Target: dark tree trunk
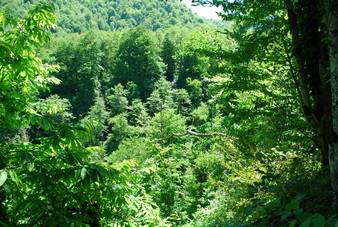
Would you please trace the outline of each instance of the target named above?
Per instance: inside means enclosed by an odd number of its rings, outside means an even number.
[[[291,0],[285,0],[285,4],[288,12],[288,18],[294,49],[294,53],[298,68],[298,74],[299,94],[305,118],[309,123],[315,135],[314,141],[321,152],[323,167],[326,168],[329,166],[328,155],[330,140],[333,134],[332,123],[332,108],[329,66],[328,46],[325,41],[327,28],[325,23],[322,22],[325,17],[324,4],[316,0],[301,0],[294,4]]]
[[[338,200],[338,0],[326,0],[326,13],[328,29],[328,32],[330,64],[331,87],[332,89],[332,111],[333,133],[330,139],[331,139],[329,147],[329,158],[331,183],[334,195],[333,208],[337,210]]]

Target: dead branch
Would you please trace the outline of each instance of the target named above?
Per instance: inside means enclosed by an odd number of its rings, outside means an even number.
[[[223,137],[227,136],[226,134],[217,132],[213,133],[204,134],[195,132],[191,130],[186,130],[186,132],[181,134],[176,134],[174,133],[167,137],[162,138],[158,139],[155,139],[155,141],[160,141],[167,140],[173,137],[177,137],[184,136],[189,134],[190,135],[201,137],[206,137],[219,136],[223,136]]]

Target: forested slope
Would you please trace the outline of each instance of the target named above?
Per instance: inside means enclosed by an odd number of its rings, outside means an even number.
[[[0,226],[183,226],[187,227],[244,226],[333,226],[337,224],[336,209],[325,156],[317,139],[318,135],[304,113],[298,79],[297,62],[292,52],[293,39],[288,31],[286,10],[274,1],[234,2],[234,6],[223,4],[231,10],[225,16],[233,21],[226,31],[217,29],[195,17],[184,7],[172,1],[82,1],[56,1],[31,8],[22,2],[6,1],[9,11],[1,11],[0,16]],[[138,24],[136,18],[140,11],[144,15],[150,12],[157,17],[141,16]],[[169,22],[175,17],[164,17],[179,12],[177,24]],[[266,6],[275,7],[272,13],[264,10]],[[117,16],[107,17],[108,10]],[[299,1],[294,1],[294,8],[299,7]],[[316,95],[307,101],[318,100]],[[50,31],[58,32],[52,36]]]
[[[154,31],[158,29],[167,29],[172,26],[197,27],[219,27],[224,26],[223,22],[204,19],[200,18],[195,14],[185,5],[175,0],[164,1],[150,0],[146,1],[138,0],[112,0],[108,1],[102,0],[95,1],[79,0],[71,0],[67,1],[61,0],[53,0],[56,7],[56,13],[58,17],[57,27],[52,31],[58,33],[82,33],[91,30],[96,30],[113,31],[135,27],[141,25],[149,29]],[[0,2],[0,7],[7,7],[14,11],[16,15],[24,14],[27,9],[31,8],[30,4],[38,3],[40,1],[34,0],[15,0],[13,1],[5,0]]]

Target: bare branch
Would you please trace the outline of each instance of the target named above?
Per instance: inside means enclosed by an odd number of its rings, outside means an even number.
[[[171,135],[170,136],[158,139],[155,139],[155,141],[160,141],[167,140],[173,137],[178,136],[176,137],[184,136],[189,134],[190,135],[201,137],[206,137],[219,136],[223,136],[223,137],[227,136],[226,134],[217,132],[213,133],[203,134],[195,132],[191,130],[186,130],[186,132],[181,134],[176,134],[174,133]]]

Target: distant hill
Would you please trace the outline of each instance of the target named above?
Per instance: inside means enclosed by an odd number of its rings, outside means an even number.
[[[141,25],[154,31],[160,29],[166,29],[173,26],[196,27],[218,27],[223,26],[223,22],[200,18],[185,5],[177,0],[169,0],[165,1],[155,0],[70,0],[51,0],[55,3],[57,10],[57,14],[59,18],[58,23],[58,27],[52,32],[61,33],[82,33],[91,30],[95,30],[114,31],[134,27]],[[40,2],[36,0],[0,0],[0,7],[8,7],[19,15],[28,10],[30,5]]]

